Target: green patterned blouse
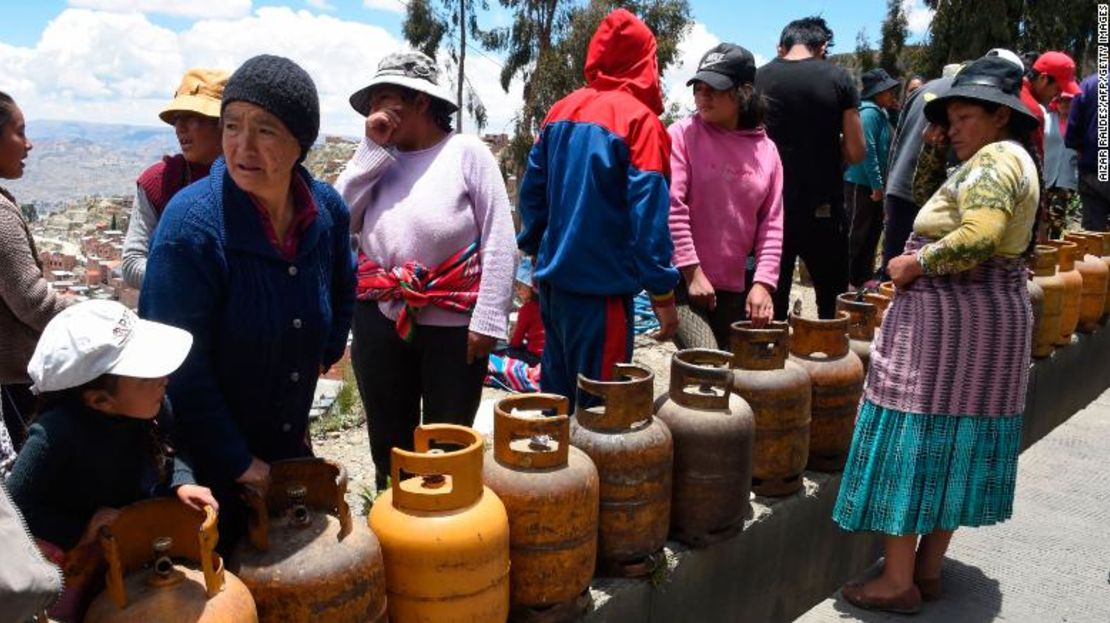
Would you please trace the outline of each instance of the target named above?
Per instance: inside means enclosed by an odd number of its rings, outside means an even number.
[[[933,241],[920,249],[917,256],[927,274],[949,274],[968,270],[994,256],[1017,257],[1023,254],[1029,244],[1039,199],[1039,186],[1035,164],[1024,148],[1015,141],[1000,141],[985,146],[955,171],[925,203],[915,219],[914,232]],[[918,176],[924,180],[937,177],[918,170]],[[937,159],[941,168],[943,172],[943,159]]]

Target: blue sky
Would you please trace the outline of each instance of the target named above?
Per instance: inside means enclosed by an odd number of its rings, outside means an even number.
[[[186,67],[199,65],[233,67],[246,58],[262,51],[288,55],[304,65],[316,79],[321,93],[325,132],[345,134],[358,133],[359,123],[345,106],[346,95],[363,81],[382,55],[404,46],[400,32],[404,0],[35,0],[6,3],[0,26],[0,88],[18,98],[29,118],[59,118],[156,124],[156,113]],[[702,0],[690,0],[695,26],[680,49],[683,61],[665,76],[669,96],[681,102],[687,97],[682,84],[704,51],[723,39],[747,46],[761,62],[773,57],[780,30],[792,18],[821,13],[836,33],[836,52],[853,50],[858,30],[864,27],[876,45],[886,8],[886,0],[788,0],[761,4]],[[474,57],[467,74],[490,110],[490,132],[510,127],[519,84],[507,95],[497,87],[498,55],[490,53]],[[911,15],[911,40],[921,38],[930,17],[921,0],[903,0]],[[482,17],[484,26],[508,24],[508,14],[493,0],[491,10]]]

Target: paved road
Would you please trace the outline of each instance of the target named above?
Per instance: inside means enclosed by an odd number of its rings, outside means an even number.
[[[1096,623],[1110,623],[1110,390],[1025,452],[1020,458],[1014,517],[999,526],[958,531],[945,562],[945,599],[926,605],[920,616],[910,617],[859,611],[836,594],[796,620],[803,623],[854,621],[877,623],[900,621],[958,623],[984,623],[990,621]]]

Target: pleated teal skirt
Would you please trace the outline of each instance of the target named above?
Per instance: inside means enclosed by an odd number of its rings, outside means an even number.
[[[989,525],[1006,520],[1011,516],[1021,438],[1022,416],[987,417],[917,414],[889,410],[863,400],[833,516],[834,520],[845,530],[879,532],[892,535],[927,534],[936,530],[953,530],[962,526],[973,527]]]

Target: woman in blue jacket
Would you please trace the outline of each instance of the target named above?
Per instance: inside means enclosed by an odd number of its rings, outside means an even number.
[[[346,345],[354,301],[354,262],[348,235],[349,212],[344,202],[330,186],[313,179],[301,163],[318,134],[319,106],[315,85],[305,71],[287,58],[263,55],[247,60],[227,81],[221,105],[223,158],[213,164],[210,174],[173,196],[152,243],[139,309],[144,317],[186,329],[195,336],[195,345],[182,367],[171,378],[168,390],[176,410],[179,442],[192,452],[197,480],[212,488],[221,505],[221,535],[224,549],[242,533],[243,511],[237,494],[242,485],[265,491],[272,461],[309,455],[308,418],[317,376],[340,358]]]
[[[874,277],[876,248],[883,229],[883,209],[884,187],[888,166],[888,158],[891,139],[891,125],[887,111],[896,105],[900,83],[881,68],[865,72],[862,77],[860,114],[865,138],[866,152],[864,160],[847,168],[844,175],[847,212],[851,220],[849,239],[849,282],[854,289],[862,286]]]

